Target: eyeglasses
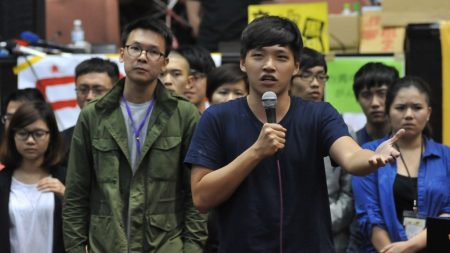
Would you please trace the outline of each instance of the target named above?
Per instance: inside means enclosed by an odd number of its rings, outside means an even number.
[[[1,122],[4,124],[6,124],[7,121],[11,120],[11,119],[13,115],[14,114],[10,114],[8,113],[6,114],[1,116]]]
[[[319,83],[325,83],[329,78],[329,76],[323,73],[320,73],[315,75],[312,73],[308,72],[304,72],[298,75],[297,76],[302,80],[310,83],[314,82],[313,81],[315,77]]]
[[[92,87],[88,86],[80,86],[80,87],[75,89],[77,93],[81,94],[79,95],[87,96],[91,90],[93,93],[93,94],[95,97],[104,95],[104,92],[105,94],[107,90],[104,88],[100,86],[96,86]]]
[[[151,60],[154,61],[158,61],[164,54],[157,49],[153,48],[146,49],[142,49],[142,48],[136,45],[126,45],[125,47],[128,53],[131,57],[135,57],[135,58],[139,57],[142,53],[144,50],[146,53],[146,57]]]
[[[35,141],[40,141],[44,139],[49,133],[49,131],[41,129],[36,130],[32,131],[28,131],[24,129],[22,129],[15,132],[15,138],[19,140],[24,141],[28,140],[28,139],[31,135],[32,137]]]

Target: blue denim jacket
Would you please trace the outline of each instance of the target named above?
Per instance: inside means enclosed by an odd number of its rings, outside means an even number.
[[[352,183],[354,192],[356,213],[360,224],[361,231],[370,239],[373,226],[377,225],[383,228],[387,231],[392,242],[408,240],[402,224],[398,219],[396,213],[393,191],[393,186],[397,171],[397,164],[389,164],[366,176],[362,177],[352,176]],[[425,150],[420,165],[418,175],[418,197],[417,201],[418,215],[423,218],[439,216],[442,213],[450,213],[450,147],[437,143],[429,139],[425,139]],[[363,147],[374,151],[386,138],[373,141],[363,145]],[[364,246],[365,252],[375,252],[374,248],[370,245]]]

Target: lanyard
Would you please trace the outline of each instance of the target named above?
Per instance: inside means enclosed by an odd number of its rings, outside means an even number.
[[[403,157],[399,147],[396,143],[395,145],[400,154],[400,156],[402,163],[404,166],[407,172],[409,178],[411,178],[411,176],[409,170]],[[422,140],[421,147],[420,158],[419,162],[419,166],[420,168],[420,164],[422,161],[423,151],[424,145]]]
[[[127,101],[123,95],[122,94],[122,99],[126,107],[127,113],[130,119],[134,134],[135,134],[136,144],[138,157],[139,156],[141,155],[141,146],[140,137],[141,131],[151,112],[154,104],[154,100],[151,101],[146,111],[145,117],[144,118],[140,123],[138,129],[136,129],[136,125],[132,116],[132,113]]]
[[[400,150],[399,146],[396,143],[395,145],[400,154],[401,161],[406,170],[407,174],[408,174],[408,178],[412,178],[411,177],[409,170]],[[424,148],[423,138],[422,137],[421,147],[419,165],[419,169],[420,167],[421,162],[422,164],[422,160]],[[416,199],[414,199],[413,204],[413,211],[416,215],[417,211],[417,203]],[[416,189],[415,197],[418,198],[418,189]]]

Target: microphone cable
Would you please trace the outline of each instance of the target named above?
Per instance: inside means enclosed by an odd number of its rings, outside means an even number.
[[[278,178],[279,188],[279,197],[280,197],[279,201],[280,207],[279,205],[280,216],[280,220],[279,239],[279,244],[280,242],[279,251],[281,253],[283,253],[283,233],[284,213],[284,204],[283,191],[282,178],[280,162],[280,161],[277,154],[276,157],[276,161]]]
[[[278,176],[279,192],[279,198],[280,196],[279,202],[280,206],[279,207],[280,214],[279,235],[279,242],[280,246],[279,253],[283,253],[283,236],[284,214],[284,204],[283,191],[282,178],[280,162],[279,155],[277,151],[274,155],[276,162],[277,172]],[[267,121],[269,123],[277,123],[276,118],[276,114],[277,94],[272,91],[266,91],[262,96],[262,104],[265,110]]]

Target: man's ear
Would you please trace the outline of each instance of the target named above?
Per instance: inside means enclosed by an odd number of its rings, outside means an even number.
[[[246,59],[240,59],[240,67],[241,71],[246,73],[245,60]]]
[[[187,81],[186,84],[186,89],[190,89],[195,83],[195,79],[193,75],[188,75]]]
[[[119,50],[119,62],[123,63],[124,62],[123,57],[124,59],[124,49],[122,46]]]
[[[298,74],[300,72],[299,67],[300,64],[299,61],[295,61],[295,68],[293,74],[293,76]]]
[[[170,60],[169,61],[169,57],[164,57],[164,63],[163,63],[165,68],[166,65],[167,67],[167,63],[168,64]]]

